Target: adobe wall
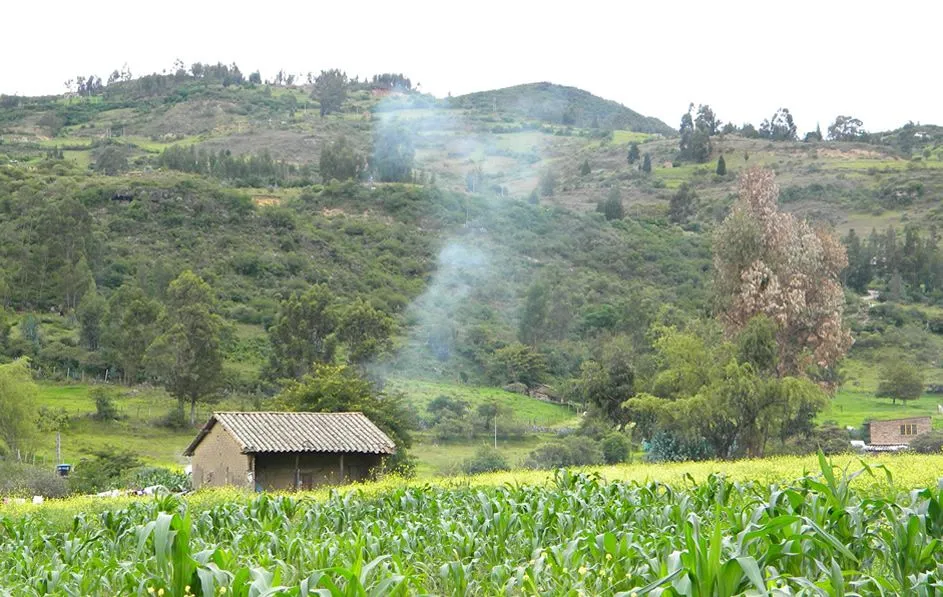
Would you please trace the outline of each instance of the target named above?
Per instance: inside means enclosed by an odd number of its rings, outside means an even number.
[[[252,455],[241,454],[241,447],[236,441],[218,422],[197,446],[191,459],[193,488],[231,486],[254,489],[254,485],[249,474],[252,470]]]

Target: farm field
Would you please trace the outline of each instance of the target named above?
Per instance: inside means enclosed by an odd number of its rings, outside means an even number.
[[[943,584],[935,549],[943,534],[943,503],[932,472],[939,471],[943,456],[883,458],[893,477],[876,466],[839,458],[831,465],[812,457],[733,463],[726,477],[712,474],[724,469],[722,463],[609,467],[593,471],[565,471],[517,476],[505,474],[421,484],[386,481],[350,491],[251,496],[230,492],[198,493],[181,500],[171,497],[95,502],[84,499],[1,509],[0,585],[19,587],[18,594],[147,595],[461,595],[490,594],[731,595],[746,592],[761,594],[934,594]]]

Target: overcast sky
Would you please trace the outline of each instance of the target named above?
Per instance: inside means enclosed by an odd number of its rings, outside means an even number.
[[[908,121],[943,124],[943,81],[938,73],[943,48],[937,34],[943,18],[943,1],[852,2],[734,2],[626,1],[534,2],[477,0],[473,2],[419,1],[212,2],[201,0],[151,2],[54,0],[43,2],[4,2],[0,10],[3,43],[0,52],[0,93],[28,95],[64,92],[64,80],[91,72],[103,78],[126,62],[135,76],[170,68],[174,60],[237,63],[244,73],[259,69],[265,79],[281,68],[299,73],[335,67],[363,76],[381,72],[402,72],[437,97],[545,80],[579,87],[676,126],[689,102],[710,104],[724,121],[759,123],[780,107],[790,108],[802,133],[820,123],[824,130],[837,114],[850,114],[862,119],[867,130],[893,129]]]

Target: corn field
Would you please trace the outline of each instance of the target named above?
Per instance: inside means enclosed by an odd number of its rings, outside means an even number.
[[[0,585],[8,595],[132,595],[170,597],[189,595],[284,596],[473,595],[842,595],[934,595],[943,592],[940,540],[943,535],[943,496],[939,487],[887,495],[855,486],[854,477],[890,474],[863,464],[853,472],[836,470],[821,457],[821,472],[783,485],[731,481],[717,475],[685,486],[603,480],[595,474],[561,471],[548,484],[489,487],[403,486],[370,496],[357,490],[331,493],[328,497],[259,495],[210,505],[200,510],[171,495],[133,503],[121,509],[77,516],[66,526],[46,520],[40,510],[32,514],[0,517]]]

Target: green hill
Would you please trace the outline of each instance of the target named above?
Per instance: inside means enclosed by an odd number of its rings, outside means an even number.
[[[644,116],[611,100],[606,100],[581,89],[544,82],[539,82],[486,91],[478,92],[452,98],[450,105],[485,112],[490,111],[575,127],[614,130],[626,130],[644,133],[672,136],[678,134],[675,130],[656,118]]]
[[[520,421],[541,427],[573,422],[566,408],[494,389],[521,378],[516,359],[537,356],[541,380],[571,399],[580,397],[571,384],[585,363],[619,351],[630,354],[640,380],[653,371],[650,327],[712,316],[711,247],[713,229],[726,215],[737,189],[737,173],[756,164],[776,170],[783,207],[844,233],[854,228],[862,239],[874,228],[875,264],[897,256],[898,269],[876,272],[864,285],[882,298],[877,307],[849,290],[846,308],[857,342],[845,367],[843,390],[819,420],[855,421],[913,411],[876,402],[876,366],[898,357],[920,363],[929,384],[943,382],[943,296],[935,285],[936,237],[930,227],[943,223],[943,153],[939,127],[910,125],[853,142],[772,141],[732,133],[715,135],[706,163],[680,162],[675,131],[663,123],[577,89],[540,82],[442,100],[408,90],[379,94],[368,82],[350,82],[341,108],[322,117],[309,85],[258,84],[183,73],[118,82],[87,96],[0,99],[0,333],[0,360],[29,355],[43,380],[110,379],[119,373],[115,353],[82,340],[77,307],[92,288],[106,300],[132,284],[158,303],[166,298],[167,283],[184,269],[192,269],[211,284],[228,325],[225,335],[226,400],[250,406],[268,398],[277,388],[261,373],[271,353],[267,330],[283,298],[325,283],[342,307],[362,298],[395,320],[394,348],[370,364],[370,372],[408,394],[419,419],[439,392],[478,405],[491,399],[510,406]],[[381,182],[374,149],[386,129],[406,138],[414,156],[410,175],[399,182]],[[172,405],[162,398],[150,413],[125,427],[102,428],[83,419],[77,429],[88,449],[104,444],[111,429],[121,438],[155,423]],[[321,171],[321,153],[344,137],[364,171],[344,183]],[[698,197],[686,222],[675,222],[668,211],[672,198],[685,183]],[[425,470],[442,472],[481,443],[472,441],[441,450]],[[626,160],[631,142],[652,162],[650,174]],[[613,196],[622,206],[621,217],[607,217],[597,208]],[[896,244],[888,251],[887,226],[900,228]],[[515,447],[515,460],[533,447],[534,437]],[[727,174],[715,174],[718,156],[725,157]],[[432,447],[431,431],[423,429],[419,441]],[[918,401],[920,412],[931,410],[931,398]],[[166,452],[147,456],[156,462],[169,459]],[[157,381],[142,371],[139,382]]]

